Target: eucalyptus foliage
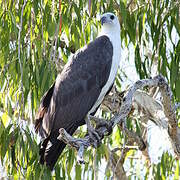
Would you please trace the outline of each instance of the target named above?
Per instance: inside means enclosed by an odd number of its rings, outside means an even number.
[[[55,167],[55,170],[51,173],[46,167],[39,164],[39,152],[38,139],[34,132],[32,125],[41,97],[54,81],[57,75],[61,70],[63,65],[68,61],[68,57],[77,50],[95,38],[100,28],[100,24],[97,18],[99,14],[110,11],[116,13],[119,17],[121,25],[121,32],[122,46],[128,48],[130,45],[134,47],[134,59],[137,73],[140,79],[150,77],[153,73],[152,66],[156,62],[158,72],[164,75],[168,81],[173,92],[174,97],[174,101],[180,101],[180,6],[179,0],[128,0],[63,0],[47,0],[43,1],[35,0],[1,0],[0,3],[0,160],[8,177],[31,179],[65,179],[79,179],[83,178],[88,179],[93,179],[98,176],[99,171],[98,169],[103,163],[108,161],[109,155],[109,147],[121,147],[125,138],[119,129],[115,128],[112,135],[104,139],[101,146],[96,150],[90,149],[86,151],[85,158],[88,162],[83,166],[76,164],[76,152],[72,149],[67,147]],[[179,174],[179,162],[167,154],[164,154],[160,163],[153,168],[153,177],[159,179],[164,179],[171,177],[178,178]],[[104,168],[104,177],[108,178],[112,176],[112,170]],[[121,91],[122,78],[117,78],[116,85]],[[77,136],[85,136],[85,131],[81,128]],[[149,177],[148,163],[145,168],[146,172],[144,177]],[[131,150],[126,156],[134,156],[135,152]],[[137,122],[135,130],[139,133],[140,129]],[[135,169],[133,161],[131,160],[130,166]],[[141,173],[132,175],[136,177],[141,177]],[[130,122],[128,126],[131,130],[132,126]],[[105,113],[108,119],[110,113]]]

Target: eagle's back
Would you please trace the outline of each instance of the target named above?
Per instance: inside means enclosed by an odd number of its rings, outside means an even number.
[[[85,123],[84,119],[89,111],[93,107],[97,100],[100,94],[102,89],[107,82],[111,70],[113,51],[113,47],[108,37],[106,36],[101,36],[87,46],[77,52],[68,62],[65,66],[61,74],[59,74],[53,86],[43,97],[38,115],[39,119],[37,118],[36,122],[38,122],[37,130],[39,130],[40,134],[43,137],[40,152],[40,161],[43,165],[44,162],[52,169],[59,156],[65,147],[65,143],[61,141],[57,140],[60,128],[64,128],[68,133],[72,135],[79,126]]]
[[[77,126],[81,125],[84,121],[85,117],[96,101],[103,87],[106,83],[108,79],[110,73],[112,61],[113,49],[111,42],[107,36],[101,36],[94,41],[89,44],[86,48],[84,48],[74,55],[70,61],[67,64],[61,74],[59,74],[56,80],[49,108],[47,113],[43,120],[45,129],[48,134],[52,131],[63,127],[64,128],[73,122],[76,122]]]

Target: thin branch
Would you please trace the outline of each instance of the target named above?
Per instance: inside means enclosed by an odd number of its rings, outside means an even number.
[[[43,12],[43,1],[41,0],[41,7],[40,5],[41,8],[40,9],[42,22],[42,34],[43,48],[43,56],[44,58],[46,54],[45,51],[46,53],[45,46],[44,33],[43,25],[44,27],[43,20],[43,15],[44,17]]]
[[[126,9],[129,9],[130,6],[133,2],[133,0],[130,0],[126,7]]]
[[[121,154],[114,168],[114,171],[113,172],[115,177],[122,177],[123,175],[123,179],[127,179],[125,172],[123,168],[124,161],[127,150],[126,148],[125,150],[126,141],[124,141],[123,146],[121,152]],[[124,130],[123,129],[124,136],[126,134]]]
[[[24,0],[24,3],[22,7],[20,21],[18,36],[18,56],[20,68],[21,74],[21,82],[20,80],[21,86],[22,97],[21,101],[23,104],[23,108],[24,106],[24,99],[23,84],[23,70],[21,60],[21,49],[20,51],[21,47],[21,34],[23,22],[23,14],[27,1],[28,0]]]
[[[59,0],[59,16],[60,20],[59,27],[59,33],[61,36],[62,25],[62,21],[61,8],[61,0]]]
[[[126,155],[126,154],[130,149],[125,146],[126,142],[125,140],[123,146],[124,147],[118,148],[117,148],[110,150],[108,147],[108,162],[106,168],[106,172],[109,168],[112,169],[113,173],[113,175],[111,179],[122,180],[126,180],[129,178],[126,175],[126,173],[123,166]],[[120,156],[115,152],[120,151],[121,151],[121,155]]]
[[[128,137],[128,140],[131,141],[136,142],[138,144],[139,150],[143,151],[146,147],[146,146],[141,136],[138,135],[132,131],[129,130],[125,127],[119,126],[122,131],[123,129],[125,133]]]
[[[59,31],[59,27],[60,19],[59,17],[59,21],[56,27],[56,28],[53,41],[52,40],[52,45],[50,54],[51,62],[52,60],[54,64],[56,56],[57,43]]]

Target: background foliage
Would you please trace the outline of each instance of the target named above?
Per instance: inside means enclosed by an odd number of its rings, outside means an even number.
[[[51,85],[71,54],[84,45],[95,38],[100,28],[100,24],[96,17],[100,14],[110,11],[116,13],[119,17],[121,25],[121,31],[122,47],[125,48],[133,47],[134,59],[136,70],[140,78],[146,78],[153,75],[153,64],[157,64],[158,72],[163,74],[168,81],[172,89],[174,97],[174,101],[180,101],[180,8],[179,1],[171,0],[109,0],[64,0],[60,1],[50,0],[26,0],[1,1],[0,2],[0,143],[0,155],[1,163],[10,178],[12,176],[16,179],[20,177],[25,178],[45,179],[61,177],[71,179],[72,175],[78,179],[82,177],[93,179],[98,176],[98,169],[104,161],[108,162],[108,151],[109,147],[114,147],[121,146],[125,138],[118,128],[115,129],[110,137],[104,139],[103,144],[98,150],[88,150],[85,155],[89,163],[82,167],[76,164],[75,154],[74,150],[66,148],[55,168],[55,170],[52,174],[44,167],[38,164],[39,155],[38,138],[34,133],[32,124],[41,98],[44,93]],[[179,162],[165,153],[160,163],[153,168],[153,174],[154,178],[163,178],[172,177],[177,178],[179,174]],[[121,84],[127,79],[121,79],[121,74],[126,74],[125,70],[121,70],[116,82],[116,86],[121,90]],[[109,178],[112,174],[111,169],[106,169],[104,176]],[[83,136],[85,132],[81,128],[78,136]],[[130,174],[130,176],[140,177],[141,173]],[[146,169],[146,177],[149,177],[150,172]],[[128,154],[134,156],[136,152],[132,151]],[[133,168],[133,159],[129,165]]]

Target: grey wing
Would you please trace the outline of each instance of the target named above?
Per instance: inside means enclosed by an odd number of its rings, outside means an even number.
[[[54,90],[48,111],[45,116],[43,120],[43,124],[47,134],[60,128],[67,128],[73,124],[77,125],[77,127],[84,123],[84,119],[88,112],[92,107],[98,98],[100,94],[102,88],[106,83],[108,79],[110,72],[112,62],[113,50],[112,44],[107,36],[101,36],[91,43],[84,49],[80,51],[72,58],[63,71],[57,78],[55,83]]]

